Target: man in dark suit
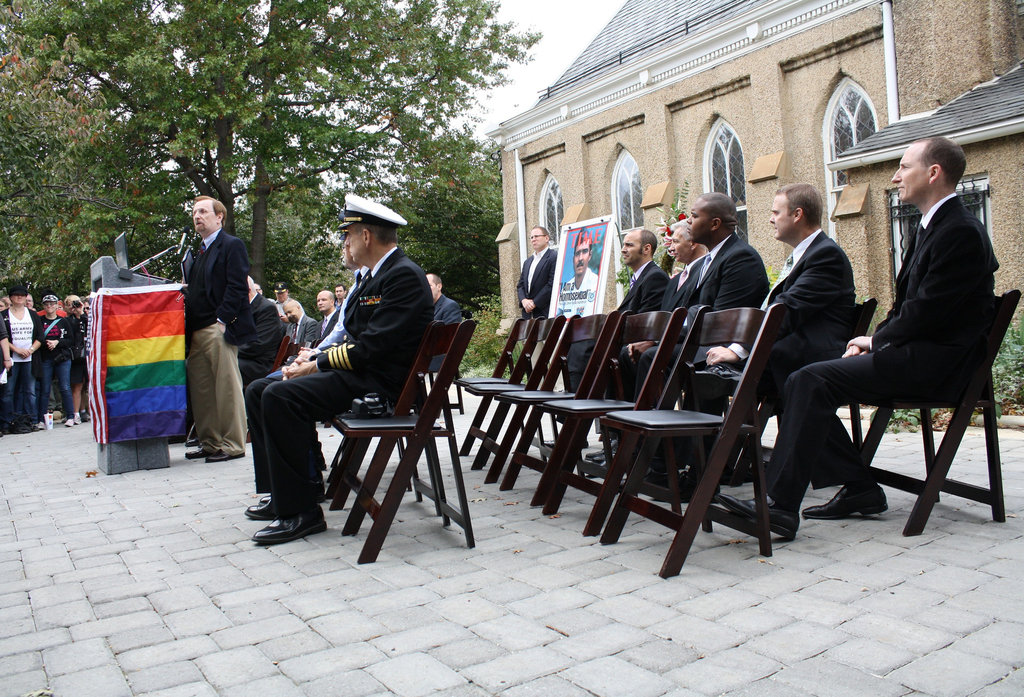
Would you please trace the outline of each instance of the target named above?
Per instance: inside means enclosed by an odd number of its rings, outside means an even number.
[[[280,321],[275,304],[258,292],[253,279],[248,278],[250,308],[257,330],[257,339],[238,348],[238,362],[244,388],[255,379],[265,376],[271,372],[285,329],[284,324]]]
[[[761,306],[780,303],[786,306],[787,311],[772,350],[761,388],[764,393],[778,393],[791,373],[811,363],[841,357],[850,337],[856,306],[852,268],[845,252],[821,230],[823,203],[819,192],[809,184],[798,183],[783,187],[775,194],[769,223],[775,228],[775,238],[793,248],[778,277]],[[712,347],[707,352],[707,364],[738,363],[746,357],[746,351],[727,347]]]
[[[217,462],[242,457],[245,453],[246,425],[237,347],[257,339],[257,334],[248,299],[247,282],[249,259],[244,243],[221,228],[227,211],[221,202],[207,196],[195,198],[192,216],[194,228],[203,239],[199,253],[188,269],[185,313],[187,338],[189,347],[186,367],[190,399],[200,448],[186,453],[188,459],[205,458],[207,462]]]
[[[320,326],[318,322],[305,314],[300,304],[293,299],[284,302],[283,308],[288,322],[288,334],[295,343],[306,347],[315,346],[320,336]]]
[[[317,355],[316,359],[284,368],[282,381],[266,378],[253,382],[246,391],[246,407],[252,439],[254,467],[258,491],[265,491],[260,482],[269,482],[270,498],[246,509],[247,518],[272,522],[252,537],[257,544],[268,545],[291,541],[326,529],[323,513],[317,502],[324,489],[309,455],[314,440],[315,424],[349,409],[353,399],[375,392],[394,401],[401,388],[425,330],[434,314],[425,274],[397,246],[397,227],[407,221],[386,206],[349,194],[342,222],[353,259],[371,272],[350,295],[344,320],[349,340]]]
[[[462,312],[460,306],[453,300],[442,293],[443,286],[441,278],[437,275],[432,273],[426,275],[428,283],[430,287],[432,300],[434,308],[434,321],[446,324],[460,323],[462,320]]]
[[[630,278],[628,291],[617,310],[637,313],[655,311],[660,308],[668,281],[668,276],[657,264],[653,263],[653,257],[658,245],[657,238],[652,231],[644,229],[635,229],[626,233],[623,239],[621,254],[623,265],[631,269],[632,273]]]
[[[547,318],[554,279],[557,251],[548,248],[549,234],[545,227],[537,226],[530,231],[530,243],[535,253],[525,261],[517,287],[517,295],[522,311],[523,318]]]
[[[758,307],[768,292],[769,286],[763,263],[758,253],[735,234],[737,219],[735,203],[725,194],[713,192],[701,196],[694,202],[688,222],[692,241],[703,246],[710,251],[688,270],[688,277],[680,287],[667,286],[662,309],[707,305],[713,311],[740,307]],[[647,376],[657,348],[651,341],[625,346],[621,363],[626,384],[631,367],[635,373],[634,393],[626,398],[633,399]],[[664,307],[670,293],[674,307]]]
[[[318,346],[325,338],[331,334],[337,323],[340,315],[339,307],[335,303],[335,295],[328,290],[325,289],[320,291],[317,295],[316,301],[317,307],[323,316],[318,328],[318,335],[312,346]]]
[[[851,402],[871,403],[900,396],[945,400],[955,399],[984,349],[984,338],[992,319],[994,304],[994,271],[998,268],[985,227],[956,198],[955,190],[967,164],[962,148],[945,138],[929,138],[909,145],[892,180],[903,203],[915,205],[923,214],[920,226],[905,255],[897,280],[894,305],[873,336],[850,339],[844,357],[813,364],[795,372],[785,384],[786,410],[767,473],[771,529],[788,540],[795,536],[799,523],[797,512],[809,483],[819,487],[843,485],[827,504],[804,509],[804,518],[833,519],[881,513],[888,508],[884,493],[875,481],[835,411],[839,405]],[[753,517],[753,502],[722,496],[722,503],[740,514]]]

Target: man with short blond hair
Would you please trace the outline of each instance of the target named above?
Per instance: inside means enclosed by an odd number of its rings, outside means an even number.
[[[797,534],[800,506],[809,484],[817,488],[840,485],[840,491],[826,504],[803,509],[804,519],[839,519],[857,515],[874,515],[888,510],[886,498],[835,411],[840,405],[851,403],[879,404],[905,395],[943,402],[955,400],[985,349],[985,337],[994,313],[994,272],[998,267],[985,226],[956,197],[956,187],[965,170],[966,158],[960,146],[947,138],[929,138],[912,143],[905,152],[892,179],[902,203],[914,205],[922,214],[921,225],[909,244],[897,279],[894,305],[873,335],[851,338],[842,358],[815,363],[795,372],[785,383],[784,398],[787,407],[767,472],[771,531],[789,540]],[[735,513],[754,518],[753,502],[722,496],[720,501]]]

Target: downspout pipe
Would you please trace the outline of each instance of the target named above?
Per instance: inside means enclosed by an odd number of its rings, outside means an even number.
[[[528,248],[527,241],[524,181],[524,169],[520,157],[518,147],[514,151],[516,195],[517,217],[517,224],[519,240],[520,266],[526,261]]]
[[[889,117],[889,123],[894,123],[900,120],[899,94],[898,89],[896,53],[892,0],[884,0],[881,4],[883,29],[884,61],[887,101],[887,109]]]

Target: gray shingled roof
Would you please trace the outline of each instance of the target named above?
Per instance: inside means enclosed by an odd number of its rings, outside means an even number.
[[[1024,69],[1019,65],[1014,69],[995,80],[983,84],[963,94],[926,117],[894,123],[866,138],[857,145],[841,153],[843,158],[910,143],[921,138],[951,134],[1024,116]]]
[[[608,24],[561,76],[540,95],[540,102],[568,88],[590,81],[627,64],[689,38],[698,33],[711,30],[720,21],[740,14],[754,7],[772,2],[774,0],[628,0]]]

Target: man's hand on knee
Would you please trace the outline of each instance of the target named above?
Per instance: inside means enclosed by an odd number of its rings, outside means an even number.
[[[643,341],[641,342],[636,342],[628,345],[628,352],[631,359],[635,362],[639,360],[642,354],[655,345],[655,342],[651,341]]]
[[[282,380],[292,379],[317,372],[317,366],[315,361],[309,361],[304,363],[294,363],[282,369]]]
[[[843,355],[843,358],[865,354],[871,351],[871,341],[870,337],[862,336],[849,340],[846,351]]]

